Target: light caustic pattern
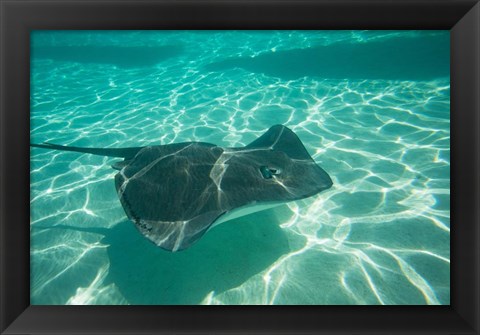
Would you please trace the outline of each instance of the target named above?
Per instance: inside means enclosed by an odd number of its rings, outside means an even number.
[[[32,59],[31,142],[47,141],[64,145],[114,148],[200,141],[227,147],[243,146],[256,139],[273,124],[284,124],[296,133],[316,162],[330,174],[334,184],[332,188],[316,196],[220,224],[190,249],[173,254],[160,250],[140,235],[127,220],[116,195],[113,180],[116,171],[110,168],[115,159],[84,154],[33,149],[31,159],[31,297],[33,304],[450,304],[450,236],[450,148],[449,77],[409,80],[388,78],[340,79],[312,76],[282,77],[281,73],[265,73],[244,61],[266,54],[282,56],[283,51],[344,43],[367,44],[371,41],[391,41],[397,38],[421,38],[443,32],[344,32],[146,32],[105,33],[98,32],[33,34],[33,45],[92,45],[101,41],[110,45],[184,45],[180,53],[151,66],[109,64],[94,58],[71,61],[52,56]],[[237,57],[241,59],[237,65],[217,70],[208,66]]]

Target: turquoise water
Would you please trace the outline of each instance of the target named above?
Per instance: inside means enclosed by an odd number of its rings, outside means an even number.
[[[68,32],[38,31],[31,34],[31,142],[106,148],[132,147],[194,141],[236,147],[248,144],[275,124],[284,124],[296,132],[315,161],[332,176],[334,187],[312,197],[222,223],[185,251],[173,253],[160,249],[143,237],[126,217],[116,193],[113,178],[117,172],[109,166],[118,159],[91,155],[31,148],[31,304],[229,304],[387,304],[450,304],[450,121],[449,32],[443,31],[76,31]]]

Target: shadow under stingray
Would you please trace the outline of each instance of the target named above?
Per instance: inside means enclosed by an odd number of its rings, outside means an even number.
[[[416,37],[399,37],[381,41],[374,41],[362,43],[355,43],[341,42],[327,46],[320,46],[309,48],[284,51],[268,52],[255,57],[246,57],[232,58],[207,65],[206,69],[212,71],[222,71],[232,68],[241,68],[255,73],[259,73],[288,80],[292,80],[308,76],[329,79],[373,79],[396,80],[429,80],[449,76],[450,47],[448,34],[437,35]]]
[[[107,250],[110,266],[104,285],[114,283],[129,303],[133,305],[182,305],[199,304],[212,290],[217,294],[239,286],[253,276],[268,268],[279,258],[290,251],[288,240],[271,210],[267,210],[223,223],[208,232],[198,242],[188,249],[174,253],[166,251],[156,246],[141,235],[130,221],[122,221],[110,229],[100,228],[82,228],[63,226],[42,229],[64,229],[103,234],[102,243],[108,245]]]
[[[36,46],[32,47],[32,57],[35,59],[49,59],[57,61],[61,61],[85,63],[108,64],[123,68],[131,68],[146,67],[155,65],[169,58],[179,56],[183,49],[180,45],[171,46],[140,47],[122,46]]]

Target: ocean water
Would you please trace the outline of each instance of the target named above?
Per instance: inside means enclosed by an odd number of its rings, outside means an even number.
[[[252,142],[274,124],[284,124],[296,133],[314,159],[332,177],[333,187],[314,196],[219,224],[187,250],[172,253],[159,248],[142,236],[127,218],[115,191],[112,164],[119,159],[93,155],[31,148],[31,303],[42,305],[182,304],[375,305],[450,305],[450,114],[449,31],[36,31],[31,34],[31,143],[45,142],[84,147],[117,148],[199,141],[237,148]]]

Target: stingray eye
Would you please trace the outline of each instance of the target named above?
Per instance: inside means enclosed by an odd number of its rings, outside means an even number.
[[[270,169],[266,166],[261,166],[260,169],[261,175],[262,173],[263,178],[267,179],[271,179],[273,176],[273,175]]]
[[[279,175],[281,173],[281,169],[277,168],[269,168],[270,172],[274,175]]]
[[[279,175],[281,171],[279,168],[270,168],[266,166],[261,166],[260,169],[260,171],[262,175],[265,179],[269,179],[273,178],[274,175]]]

